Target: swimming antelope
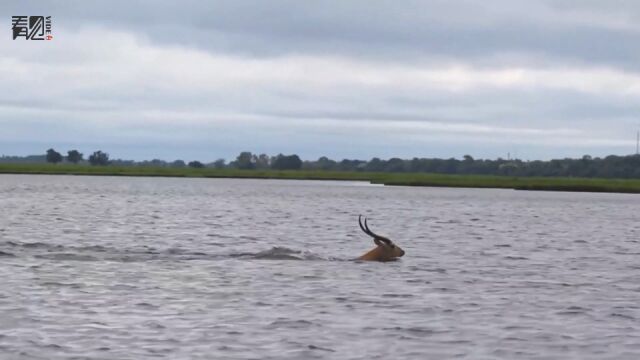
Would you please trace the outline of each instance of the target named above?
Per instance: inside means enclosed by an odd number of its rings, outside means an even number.
[[[359,225],[363,232],[372,237],[374,242],[378,246],[358,258],[357,260],[376,261],[386,262],[387,261],[394,261],[405,254],[404,250],[397,246],[388,238],[373,233],[368,227],[366,217],[364,221],[364,227],[361,219],[363,215],[359,215]]]

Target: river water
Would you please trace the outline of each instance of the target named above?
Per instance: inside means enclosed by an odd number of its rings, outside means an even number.
[[[389,187],[354,182],[0,175],[0,359],[447,359],[640,359],[640,199],[639,195],[512,191],[508,190]],[[359,213],[368,216],[371,229],[394,240],[407,253],[399,262],[383,263],[350,261],[375,246],[356,224]]]

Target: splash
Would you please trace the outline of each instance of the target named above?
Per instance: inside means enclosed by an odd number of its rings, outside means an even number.
[[[238,257],[251,259],[270,260],[324,260],[324,258],[318,256],[311,253],[307,251],[303,252],[304,251],[295,250],[285,247],[273,247],[270,249],[266,250],[255,253],[239,253],[229,255],[232,257]]]
[[[8,242],[0,242],[0,256],[9,257],[19,257],[24,256],[50,260],[67,261],[107,261],[126,262],[151,261],[218,260],[232,258],[251,260],[328,260],[310,252],[296,250],[285,247],[274,247],[270,249],[254,253],[250,252],[234,253],[210,253],[174,247],[163,249],[159,249],[149,246],[130,248],[117,248],[97,245],[83,246],[65,246],[40,242],[30,243]]]

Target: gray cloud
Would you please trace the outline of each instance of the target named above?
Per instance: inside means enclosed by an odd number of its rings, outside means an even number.
[[[5,39],[0,42],[0,120],[5,131],[0,135],[1,152],[36,152],[52,144],[63,146],[104,147],[119,156],[141,158],[183,156],[209,160],[220,156],[229,157],[244,149],[271,152],[294,152],[310,157],[462,156],[493,157],[516,152],[527,158],[627,153],[635,149],[632,134],[639,124],[635,117],[640,111],[640,4],[633,2],[549,1],[420,1],[400,3],[389,1],[262,2],[166,2],[82,1],[16,2],[0,7],[1,16],[50,13],[54,19],[54,41],[43,44]]]
[[[487,2],[477,1],[362,1],[329,1],[301,3],[297,1],[192,1],[179,2],[131,1],[55,1],[44,3],[38,1],[14,2],[2,12],[7,16],[18,11],[48,11],[56,17],[59,26],[75,29],[98,24],[110,29],[123,30],[146,36],[152,41],[162,43],[187,44],[209,50],[257,56],[273,56],[292,53],[341,54],[407,61],[430,61],[422,57],[463,57],[495,59],[501,53],[513,62],[513,54],[522,53],[542,59],[549,57],[555,60],[616,63],[635,67],[640,54],[637,43],[640,32],[640,3],[627,1],[590,2],[580,1],[523,1],[503,0]]]

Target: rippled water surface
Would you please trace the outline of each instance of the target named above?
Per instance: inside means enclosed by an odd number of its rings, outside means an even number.
[[[640,196],[632,195],[372,186],[364,183],[298,181],[40,176],[0,175],[0,359],[425,359],[460,358],[483,359],[640,359]],[[406,252],[405,258],[393,263],[370,263],[350,261],[375,245],[356,225],[359,213],[369,216],[371,229],[395,240]]]

